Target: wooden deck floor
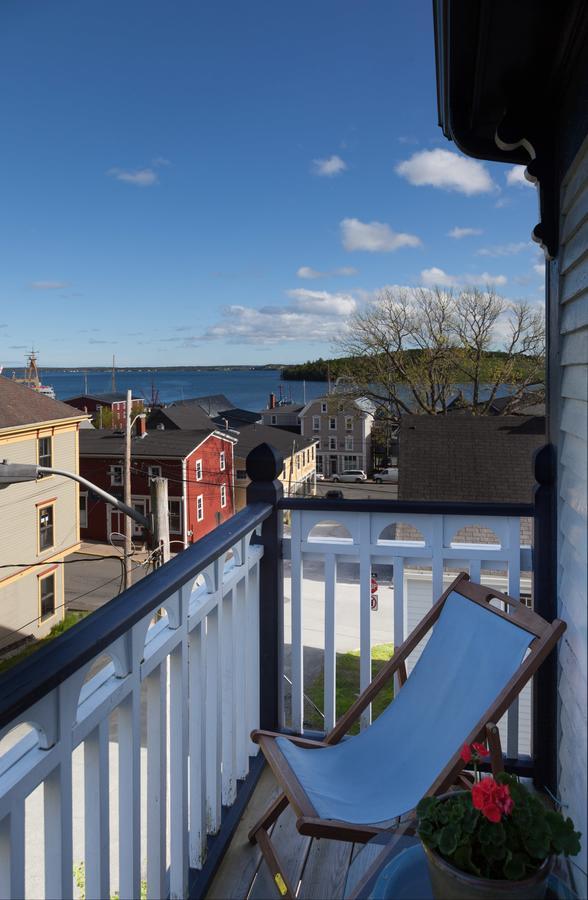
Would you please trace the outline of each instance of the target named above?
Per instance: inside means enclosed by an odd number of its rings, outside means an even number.
[[[297,834],[293,812],[288,808],[273,826],[272,839],[291,884],[298,886],[297,896],[303,900],[335,900],[342,897],[349,866],[359,850],[366,846],[336,841],[314,839]],[[247,839],[248,831],[279,793],[272,771],[266,766],[253,795],[244,813],[207,896],[208,900],[279,900],[279,894],[257,846],[252,846]],[[369,847],[363,854],[361,864],[362,873],[382,849]],[[354,879],[360,875],[358,862],[354,868]]]

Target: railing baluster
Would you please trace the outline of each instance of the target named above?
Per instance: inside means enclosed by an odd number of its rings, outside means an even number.
[[[103,719],[85,740],[84,745],[85,860],[85,887],[87,900],[99,900],[110,895],[110,841],[109,818],[109,766],[108,719]],[[48,896],[61,896],[49,893]]]
[[[432,596],[434,602],[443,592],[443,584],[444,562],[443,554],[444,538],[444,516],[441,515],[431,516],[433,525],[432,548]]]
[[[219,830],[221,821],[221,760],[222,756],[221,725],[220,637],[219,618],[222,614],[220,604],[207,616],[206,649],[206,783],[207,805],[207,832],[214,834]]]
[[[324,620],[325,638],[324,663],[324,727],[327,732],[334,727],[337,718],[336,713],[336,597],[337,559],[335,554],[326,554],[324,563],[325,567],[325,616]]]
[[[180,619],[183,632],[182,639],[172,651],[169,658],[170,688],[170,832],[170,898],[181,900],[187,895],[188,879],[188,684],[188,658],[186,628],[187,610],[189,597],[188,586],[183,586],[180,591]]]
[[[404,558],[396,556],[392,559],[393,565],[393,588],[394,592],[393,601],[393,638],[394,648],[399,647],[405,639],[406,621],[405,596],[404,587]],[[400,688],[400,682],[397,672],[394,677],[394,685],[396,691]]]
[[[473,559],[469,561],[469,573],[471,581],[478,583],[480,583],[481,575],[481,559]]]
[[[234,595],[232,590],[221,601],[223,606],[221,640],[222,649],[221,653],[222,665],[222,703],[221,707],[222,721],[222,803],[226,806],[232,805],[236,796],[235,763],[236,759],[235,730],[235,706],[234,673],[235,660],[234,653]]]
[[[147,735],[147,900],[157,900],[167,894],[166,873],[166,792],[167,754],[166,727],[167,715],[167,658],[146,677]]]
[[[235,775],[237,779],[244,779],[248,773],[247,732],[247,707],[246,703],[248,670],[246,662],[246,612],[245,608],[248,576],[246,566],[243,576],[238,582],[233,591],[233,663],[232,667],[233,679],[235,746]]]
[[[259,752],[259,746],[249,739],[250,732],[259,727],[260,709],[259,622],[259,562],[249,572],[246,585],[246,661],[247,707],[247,733],[248,755],[253,756]],[[280,684],[280,695],[283,696],[283,686]]]
[[[190,705],[189,728],[189,760],[190,820],[189,851],[190,865],[195,868],[201,868],[205,858],[207,837],[206,816],[206,758],[205,735],[206,730],[205,681],[205,670],[206,660],[204,623],[199,623],[189,634],[189,691]]]
[[[121,900],[132,900],[140,895],[140,757],[141,735],[140,706],[140,684],[138,668],[138,660],[136,660],[136,670],[125,676],[133,681],[131,690],[118,706],[119,812],[119,893]],[[134,654],[141,653],[135,645],[138,635],[134,628],[129,635],[129,645],[133,646]]]
[[[292,684],[291,689],[292,727],[295,732],[302,732],[304,719],[304,706],[303,702],[304,684],[303,661],[303,631],[302,588],[303,563],[301,551],[301,513],[294,511],[292,515],[291,535],[291,544],[292,548],[291,559],[291,677]]]
[[[360,544],[359,548],[360,566],[360,583],[359,587],[360,617],[360,692],[364,691],[370,683],[372,674],[371,653],[371,593],[370,514],[360,517]],[[360,728],[363,729],[371,723],[371,703],[361,715]]]
[[[25,815],[24,802],[19,799],[12,804],[11,811],[0,823],[0,898],[23,898],[25,894]]]
[[[507,593],[517,600],[520,596],[520,518],[508,517],[507,522],[509,551],[508,558],[508,584]],[[507,756],[514,759],[519,757],[519,699],[518,695],[507,712]]]

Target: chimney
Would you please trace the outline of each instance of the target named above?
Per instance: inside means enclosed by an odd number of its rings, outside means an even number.
[[[145,437],[147,431],[146,416],[142,415],[137,418],[136,427],[136,436],[141,438]]]
[[[276,407],[276,397],[274,393],[270,393],[269,398],[269,408],[271,409],[275,409]]]

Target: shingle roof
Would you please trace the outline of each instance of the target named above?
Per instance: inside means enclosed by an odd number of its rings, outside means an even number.
[[[317,442],[316,439],[305,437],[280,428],[276,426],[268,426],[256,424],[241,427],[237,436],[237,444],[234,450],[234,457],[245,458],[252,449],[262,443],[267,443],[275,447],[275,449],[288,456],[292,454],[294,443],[297,451],[308,447]]]
[[[86,399],[94,400],[95,401],[106,404],[110,404],[116,402],[126,402],[126,392],[106,392],[104,393],[86,393],[69,398],[66,402],[79,401]],[[133,400],[138,400],[143,399],[133,397]]]
[[[209,416],[214,416],[218,415],[220,411],[234,408],[234,404],[223,394],[209,395],[193,398],[184,399],[180,401],[176,401],[173,406],[180,406],[199,405]]]
[[[407,415],[402,417],[399,433],[399,481],[398,498],[402,500],[428,500],[498,502],[531,502],[534,482],[532,452],[545,443],[545,417],[503,416],[447,416]]]
[[[213,431],[216,426],[207,414],[203,411],[199,405],[195,404],[194,405],[178,406],[172,406],[161,409],[154,410],[149,416],[148,421],[148,428],[151,429],[158,423],[164,423],[166,427],[172,429],[205,430]]]
[[[136,458],[185,458],[204,440],[210,435],[210,430],[176,430],[162,431],[147,431],[145,437],[133,437],[131,448],[132,456]],[[79,442],[80,456],[97,456],[120,457],[124,456],[124,437],[109,430],[103,429],[85,429],[80,431]]]
[[[85,415],[79,410],[46,396],[31,388],[10,379],[0,376],[0,429],[65,419],[75,419],[79,420]]]
[[[292,414],[300,411],[304,408],[304,404],[294,403],[288,403],[286,404],[279,404],[274,407],[267,407],[262,410],[261,409],[261,413],[266,413],[279,414],[280,412]]]
[[[235,407],[230,409],[221,410],[213,417],[213,421],[223,427],[226,419],[230,428],[238,428],[244,425],[250,424],[261,421],[261,414],[256,412]]]

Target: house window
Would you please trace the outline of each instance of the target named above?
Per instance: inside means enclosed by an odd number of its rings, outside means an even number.
[[[312,421],[312,428],[314,432],[316,432],[320,431],[320,416],[313,416]]]
[[[148,467],[148,474],[149,478],[158,478],[162,476],[162,470],[161,466],[155,465]]]
[[[110,480],[112,486],[123,486],[123,467],[120,465],[112,465],[110,468]]]
[[[353,436],[345,436],[345,450],[348,451],[352,451],[353,449]]]
[[[221,451],[220,454],[220,471],[225,471],[225,465],[226,467],[225,458],[225,451]]]
[[[321,411],[322,413],[326,413],[327,411],[327,403],[321,403]]]
[[[345,419],[345,427],[346,431],[352,431],[353,429],[353,417],[351,416],[346,416]]]
[[[329,450],[337,450],[337,441],[336,437],[330,437],[329,440]]]
[[[52,467],[52,438],[48,436],[46,437],[40,437],[38,440],[38,465],[42,467]],[[43,477],[47,477],[47,473],[40,476]]]
[[[87,493],[79,493],[79,520],[80,528],[88,528],[88,497]]]
[[[197,481],[201,481],[203,472],[202,465],[202,460],[198,459],[195,464],[196,478]]]
[[[169,529],[171,533],[181,533],[182,529],[181,524],[181,500],[169,499],[168,502],[168,507]]]
[[[55,574],[51,573],[39,578],[39,604],[40,620],[43,621],[49,618],[55,614]]]
[[[203,495],[197,495],[197,521],[199,522],[203,521],[204,517],[204,500]]]
[[[226,506],[226,484],[222,483],[220,489],[220,498],[221,508],[225,508]]]
[[[321,454],[317,454],[316,461],[316,471],[319,475],[323,473],[323,458]]]
[[[275,415],[271,415],[271,421],[270,419],[271,425],[277,425],[277,416]]]
[[[244,480],[248,478],[247,473],[245,469],[237,469],[236,474],[237,479],[240,480]]]
[[[349,469],[354,469],[358,468],[357,459],[357,455],[345,455],[343,458],[343,470],[346,471]]]
[[[336,430],[337,424],[337,422],[336,417],[329,417],[329,429],[332,430]]]
[[[39,551],[41,552],[54,547],[54,509],[53,505],[39,507],[39,526]]]

